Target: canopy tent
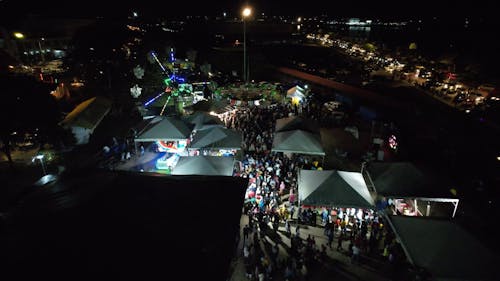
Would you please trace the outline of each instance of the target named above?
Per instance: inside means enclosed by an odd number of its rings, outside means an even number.
[[[64,127],[79,127],[83,128],[88,129],[93,132],[102,120],[111,109],[111,102],[109,99],[102,97],[98,96],[86,100],[75,107],[64,119],[60,124]]]
[[[216,126],[223,126],[222,122],[217,116],[211,115],[206,112],[203,112],[197,111],[192,114],[186,117],[185,121],[191,124],[194,124],[194,130],[202,130],[210,128]]]
[[[233,130],[220,127],[214,127],[206,130],[198,131],[194,136],[189,149],[193,148],[196,149],[206,148],[221,149],[233,149],[240,150],[241,148],[242,138],[241,134]]]
[[[181,156],[177,164],[173,169],[171,173],[173,175],[197,175],[220,176],[233,176],[234,158],[232,157],[201,156],[186,156],[188,157]]]
[[[289,117],[283,118],[276,120],[275,132],[280,132],[296,130],[301,130],[306,131],[313,134],[320,134],[320,129],[317,123],[312,120],[296,116]]]
[[[449,192],[443,188],[448,184],[444,179],[418,169],[414,164],[407,162],[378,163],[370,163],[366,168],[368,180],[378,195],[396,198],[410,198],[428,201],[453,203],[454,207],[452,218],[455,214],[458,206],[459,199],[453,198]]]
[[[287,91],[287,93],[286,97],[289,98],[297,98],[301,100],[305,98],[306,96],[305,91],[306,90],[297,85],[291,88]]]
[[[492,252],[473,236],[456,223],[450,220],[434,219],[418,217],[398,216],[389,216],[387,220],[393,229],[399,240],[410,262],[417,267],[423,268],[432,275],[432,280],[500,280],[500,275],[497,269],[497,264],[498,258]]]
[[[374,163],[370,163],[366,168],[369,175],[378,194],[385,196],[414,197],[436,197],[449,196],[447,192],[444,191],[441,184],[446,183],[443,179],[423,171],[410,162],[397,162],[385,163],[378,162]]]
[[[195,111],[212,112],[217,114],[221,114],[225,112],[229,111],[233,109],[230,105],[227,100],[216,100],[213,99],[209,100],[204,100],[200,101],[195,104],[184,107],[184,109],[189,110],[195,112]]]
[[[308,132],[301,130],[292,130],[294,131],[279,132],[275,134],[272,147],[272,152],[279,152],[294,153],[316,155],[320,155],[324,156],[325,154],[321,144],[321,140],[320,136],[312,134]]]
[[[98,96],[86,100],[78,105],[66,116],[64,120],[60,122],[60,125],[65,128],[70,128],[76,140],[76,144],[85,144],[89,142],[90,136],[105,117],[110,112],[112,101],[103,97]]]
[[[135,138],[135,142],[147,142],[160,140],[171,141],[180,140],[184,140],[188,139],[190,134],[192,130],[190,126],[183,121],[172,117],[166,117],[158,122],[153,126]]]
[[[299,170],[298,187],[299,203],[306,205],[328,205],[341,207],[374,208],[374,201],[369,192],[365,182],[361,173],[355,172],[350,172],[331,170]]]

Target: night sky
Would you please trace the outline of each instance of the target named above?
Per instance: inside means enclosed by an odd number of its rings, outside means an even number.
[[[456,1],[406,0],[345,0],[341,1],[329,0],[288,1],[282,0],[264,0],[244,1],[238,0],[190,1],[186,0],[170,1],[145,0],[135,1],[130,0],[114,1],[103,1],[91,0],[79,1],[59,0],[30,2],[28,6],[24,1],[14,0],[0,0],[0,14],[4,20],[14,16],[14,12],[56,15],[77,16],[113,16],[125,14],[129,11],[134,10],[142,11],[143,15],[150,13],[157,15],[218,15],[225,11],[229,14],[236,14],[245,3],[249,3],[254,8],[256,12],[271,15],[313,15],[326,14],[334,16],[365,16],[385,18],[414,17],[426,15],[443,17],[464,16],[480,16],[487,17],[495,15],[495,1],[483,0],[460,3]]]

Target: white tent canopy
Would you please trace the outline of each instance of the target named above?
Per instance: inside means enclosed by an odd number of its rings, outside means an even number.
[[[171,141],[180,140],[184,140],[188,139],[192,131],[190,127],[185,123],[181,120],[171,117],[165,117],[160,121],[155,124],[150,128],[138,136],[135,140],[135,142],[148,142],[160,140]]]
[[[206,130],[198,131],[194,136],[189,148],[193,148],[198,149],[203,148],[226,149],[233,149],[240,150],[241,148],[242,138],[241,134],[233,130],[220,127],[213,127]]]
[[[453,221],[447,220],[418,217],[400,216],[391,216],[387,219],[401,243],[410,262],[416,266],[424,269],[432,275],[432,280],[500,280],[500,275],[497,268],[498,258],[492,252],[473,236]]]
[[[173,175],[197,175],[220,176],[233,176],[234,158],[232,157],[202,156],[191,156],[187,157],[181,156],[177,164],[173,169],[171,173]]]
[[[325,153],[321,144],[321,137],[302,130],[295,130],[291,131],[281,132],[276,133],[273,140],[272,151],[276,152],[297,153],[301,154],[320,155],[324,157]]]
[[[197,130],[201,130],[210,128],[216,126],[223,126],[223,125],[222,121],[216,116],[212,115],[206,112],[197,111],[192,114],[186,117],[185,120],[189,123],[194,124],[194,129]]]
[[[299,203],[306,205],[328,205],[342,207],[374,208],[374,201],[368,189],[361,173],[332,170],[300,170],[298,182]]]
[[[295,98],[304,99],[305,97],[305,89],[304,89],[297,85],[291,88],[287,91],[287,97],[290,98]]]

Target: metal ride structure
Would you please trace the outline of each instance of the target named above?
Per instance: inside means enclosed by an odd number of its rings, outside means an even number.
[[[158,58],[155,51],[151,51],[150,55],[159,66],[164,74],[168,77],[164,79],[165,86],[165,90],[146,102],[144,105],[146,107],[161,97],[165,94],[170,94],[164,104],[160,113],[160,116],[164,114],[167,105],[172,97],[175,99],[179,96],[179,94],[184,92],[186,93],[190,93],[189,88],[185,86],[186,79],[182,77],[176,75],[175,70],[169,73],[168,69],[164,66]],[[171,50],[169,58],[172,63],[176,60],[172,49]]]

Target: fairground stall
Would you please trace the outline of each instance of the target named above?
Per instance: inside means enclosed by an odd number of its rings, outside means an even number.
[[[194,134],[193,138],[188,148],[189,154],[193,156],[199,155],[212,156],[235,156],[241,149],[242,139],[242,135],[237,131],[218,126],[219,127],[213,127],[209,129],[198,131]]]
[[[432,174],[430,171],[425,171],[418,168],[413,164],[408,162],[372,162],[365,166],[362,171],[366,176],[368,180],[369,187],[373,188],[377,195],[377,208],[381,210],[386,210],[393,214],[413,216],[429,216],[454,217],[456,213],[459,201],[451,192],[452,186],[445,177]]]
[[[170,170],[177,162],[180,156],[187,155],[186,147],[189,143],[193,126],[179,119],[172,117],[158,117],[156,123],[150,124],[150,127],[134,139],[136,150],[139,150],[139,146],[141,146],[141,154],[145,147],[144,143],[152,143],[151,148],[154,152],[159,153],[159,157],[156,161],[156,168],[162,170]]]
[[[332,222],[342,221],[348,232],[358,222],[369,219],[373,219],[375,207],[374,200],[371,195],[361,173],[332,170],[299,170],[298,181],[299,206],[306,208],[325,208],[332,211],[331,218]]]

